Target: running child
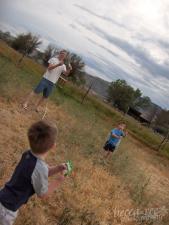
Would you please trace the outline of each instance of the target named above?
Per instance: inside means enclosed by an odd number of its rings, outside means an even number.
[[[49,65],[43,77],[37,86],[29,95],[23,105],[23,108],[26,109],[28,108],[28,105],[30,101],[33,96],[38,94],[43,93],[43,95],[36,105],[35,111],[39,111],[39,106],[48,98],[52,91],[59,78],[62,73],[67,76],[68,76],[70,72],[72,69],[71,65],[69,63],[69,67],[70,68],[66,69],[66,65],[64,63],[65,58],[67,57],[67,53],[65,50],[61,50],[58,56],[52,58],[48,61]]]
[[[110,157],[111,153],[113,153],[115,150],[119,145],[121,141],[121,138],[126,136],[127,134],[127,132],[124,132],[125,128],[126,128],[126,124],[124,123],[119,123],[117,127],[111,130],[109,138],[106,142],[103,148],[106,151],[105,158]]]
[[[12,225],[14,222],[17,216],[19,208],[24,204],[26,204],[30,197],[36,193],[38,197],[43,199],[47,197],[56,190],[65,179],[64,175],[67,170],[66,164],[61,164],[57,166],[53,166],[51,167],[46,164],[45,160],[50,150],[54,148],[56,143],[56,139],[57,129],[48,123],[43,121],[40,121],[35,123],[29,128],[28,133],[28,138],[30,146],[30,150],[24,152],[10,179],[4,186],[0,191],[0,225]],[[53,175],[58,173],[57,177],[52,182],[48,183],[48,177]]]

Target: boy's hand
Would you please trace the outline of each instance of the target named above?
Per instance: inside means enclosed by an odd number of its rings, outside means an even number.
[[[58,172],[62,173],[63,175],[67,170],[67,165],[65,163],[61,163],[63,164],[58,165]]]
[[[121,139],[121,136],[117,135],[116,136],[117,139]]]
[[[67,167],[65,163],[62,163],[62,164],[55,166],[53,166],[49,167],[49,171],[48,176],[52,176],[58,173],[62,173],[63,174],[67,172]]]

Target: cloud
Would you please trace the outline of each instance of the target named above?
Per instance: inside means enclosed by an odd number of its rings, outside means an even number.
[[[93,26],[93,28],[97,34],[104,38],[112,44],[116,45],[117,46],[127,53],[129,56],[135,59],[137,63],[139,63],[142,67],[155,76],[162,76],[168,79],[169,79],[169,67],[165,65],[160,65],[150,56],[148,52],[143,49],[145,48],[137,47],[136,47],[125,41],[121,39],[108,34],[98,28],[97,28]],[[160,43],[165,46],[169,48],[168,43],[164,42],[161,41]],[[153,40],[152,41],[153,43]]]
[[[68,5],[66,0],[58,1],[60,0],[36,0],[36,6],[34,0],[17,0],[13,1],[7,0],[1,0],[0,17],[1,21],[0,26],[3,30],[8,29],[14,34],[29,31],[40,35],[44,42],[43,49],[50,42],[58,46],[69,49],[82,56],[87,65],[86,68],[87,72],[91,72],[95,75],[110,81],[120,78],[125,80],[135,88],[140,88],[144,94],[150,96],[152,100],[165,107],[169,107],[169,43],[168,39],[169,17],[169,4],[168,0],[151,0],[147,1],[137,0],[91,0],[70,0]]]
[[[96,42],[90,38],[87,37],[88,40],[92,43],[98,47],[99,47],[104,50],[111,54],[112,55],[116,57],[118,57],[118,54],[117,54],[104,46],[105,45],[100,44]],[[97,56],[96,55],[96,57],[97,57]]]
[[[158,64],[145,49],[137,46],[133,46],[133,45],[126,41],[109,34],[98,28],[93,25],[84,25],[83,23],[83,25],[86,29],[91,30],[96,33],[102,38],[105,39],[112,44],[118,47],[126,53],[131,57],[147,72],[155,76],[160,77],[164,77],[168,79],[169,79],[169,66],[165,64]],[[88,39],[88,40],[100,47],[104,49],[110,53],[117,57],[119,55],[112,53],[114,52],[109,49],[104,47],[104,46],[97,43],[89,38]],[[162,45],[166,47],[169,47],[168,43],[160,40],[157,41]],[[152,42],[154,41],[152,40],[151,40]]]
[[[114,24],[121,27],[126,28],[124,25],[124,24],[118,22],[109,17],[106,16],[102,16],[94,12],[93,12],[90,10],[80,5],[76,4],[74,4],[74,6],[86,12],[91,15],[96,17],[102,20],[105,20],[106,21]]]

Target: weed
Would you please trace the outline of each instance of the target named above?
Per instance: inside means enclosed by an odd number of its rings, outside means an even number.
[[[62,213],[58,219],[58,225],[73,225],[73,222],[74,216],[69,208],[64,208],[63,212]]]
[[[80,225],[100,225],[99,220],[98,222],[94,213],[90,212],[87,210],[85,211],[82,213],[81,213],[80,217],[79,217],[81,221]]]
[[[143,203],[143,198],[144,200],[144,204],[146,204],[144,195],[145,191],[145,190],[149,184],[151,179],[151,177],[148,178],[143,180],[144,179],[140,177],[139,178],[138,177],[139,183],[137,182],[136,186],[135,186],[133,195],[132,199],[138,204],[136,205],[139,205]],[[142,179],[142,183],[141,181]]]

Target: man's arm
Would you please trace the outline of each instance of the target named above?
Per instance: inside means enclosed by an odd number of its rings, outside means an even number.
[[[69,75],[71,70],[72,70],[72,68],[71,64],[69,64],[69,68],[65,71],[62,73],[67,76]]]
[[[57,67],[61,66],[62,64],[63,66],[63,62],[61,62],[55,65],[51,64],[50,63],[47,69],[50,71],[56,68]]]

